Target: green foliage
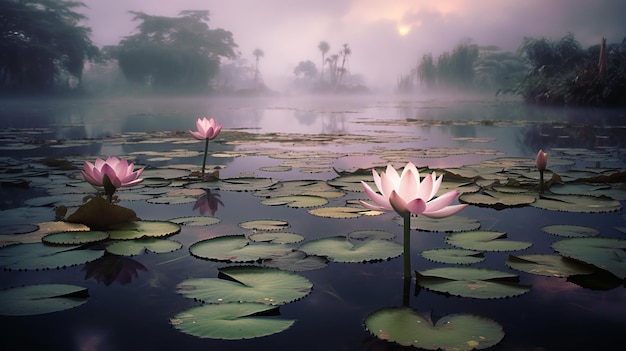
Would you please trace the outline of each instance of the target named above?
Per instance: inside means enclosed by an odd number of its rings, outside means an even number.
[[[63,88],[68,89],[79,85],[85,60],[95,57],[98,51],[89,38],[90,29],[79,25],[80,21],[86,19],[83,15],[73,12],[75,8],[85,6],[80,1],[28,0],[3,0],[0,5],[0,92],[25,93],[41,93]]]
[[[130,36],[121,41],[118,55],[120,67],[126,78],[130,81],[162,89],[181,89],[185,91],[201,91],[207,89],[209,82],[217,73],[221,58],[233,58],[237,56],[235,52],[236,45],[231,32],[219,28],[211,30],[208,25],[209,17],[209,11],[183,11],[176,17],[153,16],[140,12],[130,12],[135,15],[134,19],[141,22],[137,28],[139,33]]]
[[[584,50],[571,33],[556,41],[551,41],[545,38],[524,38],[517,52],[524,57],[529,67],[528,73],[514,90],[528,101],[537,103],[579,105],[626,105],[626,40],[619,44],[607,45],[604,49],[599,44]],[[606,70],[600,70],[601,56],[606,58]]]

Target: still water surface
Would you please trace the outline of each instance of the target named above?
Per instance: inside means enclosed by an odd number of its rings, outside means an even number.
[[[209,165],[220,166],[220,177],[229,178],[252,174],[281,180],[300,179],[331,179],[337,176],[333,168],[351,171],[385,165],[395,150],[414,150],[391,162],[398,168],[409,160],[421,167],[439,168],[460,167],[504,157],[528,158],[531,163],[539,149],[547,150],[551,157],[572,149],[611,152],[613,157],[602,166],[624,169],[626,138],[626,110],[613,110],[536,107],[512,100],[393,97],[325,98],[288,97],[235,99],[130,99],[62,101],[5,101],[0,104],[0,158],[5,162],[26,165],[44,157],[66,158],[76,162],[107,156],[123,156],[149,167],[167,167],[173,164],[201,165],[203,145],[185,134],[200,116],[214,118],[223,125],[223,138],[210,143]],[[311,216],[305,209],[261,205],[259,198],[248,192],[218,191],[221,204],[214,215],[222,220],[216,226],[183,229],[174,237],[184,248],[167,254],[144,254],[119,260],[132,274],[116,279],[88,276],[86,265],[46,271],[0,271],[0,288],[43,283],[75,284],[89,288],[89,302],[77,308],[33,317],[0,317],[3,350],[192,350],[211,349],[238,350],[396,350],[400,347],[376,339],[363,328],[363,318],[379,309],[403,304],[402,258],[367,264],[330,263],[326,268],[300,273],[313,283],[313,293],[301,300],[280,307],[281,317],[298,320],[285,332],[251,340],[230,341],[201,339],[181,333],[170,325],[170,317],[199,303],[176,294],[176,285],[189,277],[217,277],[217,269],[229,264],[202,260],[190,256],[187,247],[197,241],[226,233],[250,234],[236,225],[249,220],[276,219],[289,221],[289,231],[303,235],[307,240],[347,234],[355,230],[376,229],[398,234],[395,240],[400,243],[402,227],[393,222],[394,213],[354,219],[332,219]],[[492,319],[501,324],[507,336],[492,350],[583,350],[618,349],[626,343],[626,290],[623,285],[594,291],[560,278],[545,277],[514,271],[503,264],[510,252],[492,252],[480,266],[519,274],[521,283],[532,285],[530,292],[513,298],[484,300],[446,296],[412,287],[411,308],[431,315],[433,320],[455,313],[472,313]],[[560,238],[541,232],[543,226],[558,224],[587,225],[600,231],[602,236],[624,238],[624,234],[615,228],[626,227],[622,211],[596,214],[547,211],[529,206],[499,210],[469,205],[461,214],[479,220],[482,229],[506,232],[510,238],[533,242],[533,247],[514,254],[553,253],[550,244]],[[156,204],[143,201],[125,201],[120,191],[121,205],[131,208],[144,220],[163,220],[200,214],[193,204]],[[281,165],[282,159],[262,150],[306,151],[325,155],[331,159],[311,169],[300,164],[282,172],[266,171],[261,167]],[[446,233],[412,231],[412,267],[417,270],[443,266],[421,258],[422,250],[448,246],[444,241]],[[35,186],[30,189],[2,189],[1,211],[30,206],[28,200],[46,194]],[[137,143],[133,140],[155,132],[189,139],[187,143]],[[227,142],[228,130],[268,136],[263,142],[233,144]],[[330,206],[343,206],[350,199],[364,198],[362,193],[348,193],[345,197],[331,201]],[[157,157],[147,151],[166,154],[179,147],[183,156]],[[599,161],[579,159],[576,167],[592,167]],[[26,220],[1,218],[5,228]],[[34,216],[35,223],[55,219],[51,207],[49,217]],[[332,135],[331,142],[314,142],[319,135]]]

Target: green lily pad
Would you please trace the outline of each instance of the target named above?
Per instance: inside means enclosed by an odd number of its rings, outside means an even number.
[[[582,261],[608,271],[620,279],[626,279],[626,239],[595,237],[584,237],[582,238],[574,238],[561,240],[552,244],[552,248],[558,252],[562,256]]]
[[[9,316],[23,316],[45,314],[70,309],[81,305],[87,302],[88,294],[87,289],[79,286],[62,284],[41,284],[12,288],[0,291],[0,315]]]
[[[324,238],[307,242],[301,245],[299,250],[311,255],[324,256],[336,262],[352,263],[357,262],[379,261],[400,256],[403,251],[402,245],[386,240],[378,240],[352,241],[345,237],[340,236],[336,237]]]
[[[357,231],[353,231],[346,236],[350,239],[365,240],[371,239],[388,240],[393,239],[396,235],[390,232],[381,230],[359,230]]]
[[[230,191],[248,192],[260,190],[268,188],[276,184],[277,180],[270,178],[241,177],[237,178],[222,179],[212,182],[201,182],[189,184],[187,188],[216,189]]]
[[[291,233],[281,232],[279,233],[258,233],[252,234],[247,238],[255,242],[270,242],[276,244],[291,244],[300,242],[304,240],[304,236],[299,234]]]
[[[621,210],[621,205],[619,201],[610,198],[578,195],[543,195],[531,205],[535,207],[548,210],[569,212],[592,213],[611,212]]]
[[[504,192],[488,190],[484,190],[484,193],[466,193],[459,196],[459,201],[463,203],[467,203],[483,207],[488,207],[500,210],[507,208],[525,206],[534,202],[538,196],[537,194]]]
[[[205,226],[217,224],[221,222],[221,218],[210,216],[190,216],[188,217],[182,217],[171,219],[169,221],[180,225],[191,226]]]
[[[484,251],[505,251],[522,250],[533,246],[531,242],[518,241],[508,240],[506,233],[494,231],[472,231],[468,232],[457,233],[448,235],[445,239],[446,242],[454,246],[469,250]]]
[[[581,275],[594,273],[595,269],[587,265],[582,264],[576,261],[557,255],[535,254],[531,254],[529,255],[522,255],[518,256],[510,255],[506,261],[506,265],[514,269],[533,274],[554,277],[567,277],[573,275]]]
[[[469,267],[445,267],[416,272],[417,284],[426,289],[456,296],[484,299],[505,298],[523,294],[530,290],[530,286],[519,284],[519,277],[516,275],[495,270]]]
[[[505,334],[501,325],[490,319],[476,315],[466,314],[453,314],[442,317],[435,324],[428,318],[407,307],[393,307],[379,310],[367,316],[364,323],[367,330],[374,335],[383,340],[394,342],[403,346],[412,346],[428,350],[442,350],[446,351],[475,350],[485,349],[497,344],[503,339]]]
[[[46,245],[42,243],[30,243],[13,245],[0,248],[0,267],[11,270],[37,270],[61,268],[71,266],[82,264],[95,260],[104,254],[104,250],[89,250],[83,249],[79,246],[56,246]]]
[[[245,222],[239,224],[240,227],[245,229],[266,231],[281,230],[289,227],[289,223],[285,221],[279,220],[254,220]]]
[[[170,321],[175,328],[187,334],[202,338],[234,340],[256,338],[281,332],[293,325],[296,321],[266,316],[271,312],[276,313],[277,307],[256,303],[228,303],[230,304],[208,305],[194,307],[177,314]]]
[[[292,249],[284,245],[265,243],[253,243],[243,235],[227,235],[204,240],[197,242],[190,246],[189,250],[192,255],[202,258],[212,260],[234,262],[251,262],[263,259],[277,257],[284,255],[292,251]]]
[[[476,230],[476,229],[480,228],[480,223],[477,219],[454,215],[443,219],[436,219],[423,216],[412,216],[410,222],[411,229],[416,230],[432,232],[455,232]],[[394,218],[394,222],[400,225],[403,225],[403,218],[399,216]]]
[[[107,239],[109,235],[108,233],[100,231],[67,231],[65,232],[55,233],[44,236],[42,239],[43,242],[48,244],[67,245],[78,245],[100,241]]]
[[[123,256],[132,256],[137,255],[145,251],[147,251],[158,254],[159,253],[165,253],[177,250],[181,248],[182,244],[178,242],[169,240],[153,238],[143,238],[145,239],[131,240],[127,240],[116,242],[106,247],[106,251],[112,254]]]
[[[341,197],[345,195],[345,193],[337,190],[323,181],[319,180],[290,180],[288,181],[281,181],[270,188],[257,191],[253,194],[256,196],[269,198],[295,196],[309,196],[322,197],[328,199]]]
[[[298,272],[299,271],[307,271],[320,269],[326,267],[328,264],[329,260],[325,257],[313,255],[308,255],[302,251],[296,250],[282,256],[273,258],[264,259],[262,262],[264,266],[281,269],[282,270]]]
[[[540,228],[541,230],[547,233],[560,236],[572,238],[575,237],[590,237],[597,236],[601,233],[597,229],[589,227],[574,225],[551,225]]]
[[[129,240],[153,237],[166,237],[180,232],[180,225],[167,221],[137,221],[118,224],[111,227],[111,230],[108,230],[109,238],[115,240]]]
[[[331,218],[342,219],[355,218],[360,217],[364,215],[377,215],[383,212],[368,210],[361,207],[322,207],[317,209],[308,210],[309,213],[317,216]]]
[[[237,266],[223,268],[219,270],[218,278],[194,278],[183,281],[177,287],[177,292],[187,297],[209,303],[252,302],[273,305],[281,305],[301,299],[310,293],[313,286],[311,282],[306,278],[291,272],[286,272],[278,269],[252,266]]]
[[[482,261],[486,258],[483,253],[477,251],[461,249],[446,249],[440,248],[438,249],[425,250],[421,253],[422,257],[432,261],[440,263],[457,264],[470,264],[477,263]]]
[[[282,205],[286,205],[293,208],[305,208],[316,207],[325,205],[329,202],[326,198],[318,196],[302,195],[293,195],[289,196],[285,196],[269,198],[261,201],[262,204],[272,206]]]

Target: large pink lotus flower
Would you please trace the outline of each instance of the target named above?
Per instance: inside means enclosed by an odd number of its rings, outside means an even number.
[[[205,117],[197,120],[196,124],[198,131],[193,131],[189,130],[189,133],[193,135],[196,139],[201,140],[209,139],[210,140],[215,138],[220,132],[222,128],[222,125],[218,125],[213,118],[209,120]]]
[[[408,217],[412,214],[418,215],[420,214],[432,218],[444,218],[455,214],[465,208],[468,204],[450,205],[459,195],[459,190],[453,190],[435,198],[443,179],[443,175],[437,178],[434,171],[421,182],[418,170],[413,163],[409,162],[404,168],[401,175],[389,164],[386,170],[379,175],[375,170],[372,170],[374,181],[380,193],[375,192],[366,182],[362,182],[366,193],[375,204],[359,201],[363,206],[369,209],[381,211],[394,210],[403,217]]]
[[[144,169],[143,168],[136,171],[133,171],[135,164],[131,163],[129,164],[127,160],[114,157],[110,157],[105,160],[99,158],[95,160],[95,165],[87,161],[84,162],[84,168],[81,172],[85,180],[94,186],[105,187],[112,185],[114,188],[127,187],[133,186],[142,182],[144,179],[139,178]],[[105,179],[105,175],[108,179],[109,185]]]

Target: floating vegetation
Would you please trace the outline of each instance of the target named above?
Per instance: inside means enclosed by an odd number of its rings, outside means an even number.
[[[436,249],[426,250],[421,253],[422,257],[434,262],[452,264],[472,264],[481,262],[485,259],[485,255],[482,253],[477,251],[461,249],[441,248]]]
[[[339,236],[319,239],[307,242],[301,245],[298,250],[302,251],[310,255],[324,256],[335,262],[352,263],[379,261],[397,257],[402,254],[403,247],[395,242],[384,240],[374,239],[359,241],[352,241],[345,237]]]
[[[519,284],[519,276],[512,274],[495,270],[469,267],[446,267],[444,268],[437,268],[416,272],[417,278],[417,284],[426,289],[446,294],[464,297],[468,297],[482,299],[506,298],[523,294],[530,290],[530,286]]]
[[[89,296],[87,289],[79,286],[63,284],[40,284],[0,290],[0,315],[7,316],[24,316],[44,314],[66,310],[80,306],[87,302]]]
[[[457,233],[448,235],[445,240],[449,244],[468,250],[487,251],[509,251],[522,250],[533,246],[531,242],[508,240],[507,234],[503,232],[493,231],[471,231],[467,232]]]
[[[195,243],[190,246],[189,250],[191,254],[197,257],[210,260],[233,262],[252,262],[270,258],[279,257],[292,251],[293,249],[284,245],[261,242],[256,243],[248,239],[243,235],[227,235],[204,240]]]
[[[379,338],[405,346],[411,346],[428,350],[442,350],[446,351],[475,350],[485,349],[497,344],[504,338],[505,334],[501,325],[490,319],[476,315],[468,314],[455,314],[443,316],[434,324],[429,315],[425,316],[408,307],[393,307],[379,310],[372,313],[365,318],[365,326],[368,331]]]

